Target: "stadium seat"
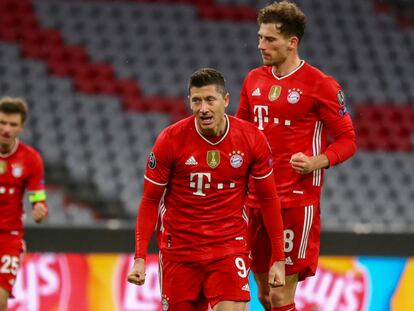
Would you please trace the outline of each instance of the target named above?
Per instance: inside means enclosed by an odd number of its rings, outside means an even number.
[[[0,5],[0,89],[2,93],[24,96],[34,103],[25,138],[41,150],[49,167],[65,167],[68,184],[93,185],[97,197],[115,201],[131,216],[135,216],[142,187],[142,176],[148,154],[156,136],[169,123],[189,114],[186,85],[189,75],[199,67],[214,66],[225,74],[231,95],[230,113],[236,112],[241,84],[247,71],[261,63],[257,47],[257,25],[248,0],[158,1],[130,1],[119,3],[111,1],[80,1],[46,0],[23,1],[2,0]],[[360,152],[348,162],[328,172],[322,206],[324,228],[335,230],[359,230],[365,228],[396,231],[414,227],[414,213],[410,207],[414,194],[412,170],[414,166],[412,152],[414,125],[414,87],[411,79],[414,74],[414,36],[412,31],[401,28],[389,14],[378,14],[371,1],[298,0],[299,5],[307,12],[309,28],[301,43],[301,56],[339,80],[347,96],[347,105],[354,118]],[[255,1],[259,8],[267,1]],[[56,213],[69,217],[65,211]],[[234,5],[242,6],[235,11]]]

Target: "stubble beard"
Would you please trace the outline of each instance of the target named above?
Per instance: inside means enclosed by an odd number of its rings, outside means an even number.
[[[273,58],[268,59],[264,59],[262,56],[263,65],[268,66],[277,66],[281,64],[282,62],[279,61]]]

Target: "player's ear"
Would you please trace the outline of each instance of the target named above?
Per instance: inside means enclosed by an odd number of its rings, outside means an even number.
[[[293,36],[289,38],[289,46],[288,44],[289,49],[294,50],[292,49],[297,49],[299,44],[299,38],[297,36]]]
[[[225,108],[227,108],[229,104],[230,96],[231,95],[227,92],[224,96],[225,106]]]

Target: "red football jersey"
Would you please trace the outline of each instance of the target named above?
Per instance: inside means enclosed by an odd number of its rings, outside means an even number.
[[[331,77],[303,61],[294,72],[280,78],[274,74],[271,66],[263,66],[250,71],[243,84],[237,117],[253,122],[258,128],[264,132],[272,149],[274,173],[282,208],[302,206],[309,204],[314,204],[319,201],[324,171],[320,169],[305,175],[298,174],[292,168],[289,162],[292,155],[298,152],[302,152],[308,156],[315,156],[325,152],[332,166],[342,161],[355,151],[354,145],[355,135],[350,117],[345,106],[344,95],[338,83]],[[247,206],[258,207],[258,203],[254,196],[253,188]],[[335,138],[345,134],[354,139],[335,142]],[[334,143],[327,147],[327,130],[334,138]],[[343,156],[338,150],[348,148]]]
[[[209,139],[202,136],[197,130],[194,117],[187,118],[165,129],[159,136],[154,146],[147,165],[145,178],[155,184],[167,187],[159,208],[161,237],[158,242],[164,256],[173,260],[192,261],[220,258],[230,254],[247,251],[247,216],[244,208],[249,174],[255,178],[265,178],[272,173],[271,153],[265,137],[254,125],[236,118],[226,116],[228,126],[223,136]]]
[[[0,230],[15,230],[22,232],[23,199],[26,188],[29,192],[29,198],[30,202],[43,201],[46,199],[44,182],[43,167],[43,162],[38,152],[31,147],[21,142],[17,141],[15,147],[9,154],[5,155],[0,154]]]

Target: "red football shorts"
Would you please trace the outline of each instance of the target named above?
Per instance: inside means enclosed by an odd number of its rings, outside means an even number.
[[[14,284],[19,266],[20,266],[21,258],[25,250],[24,242],[20,235],[13,235],[9,233],[0,233],[0,287],[4,289],[9,292],[12,298],[12,288]]]
[[[298,273],[300,281],[315,274],[317,267],[320,248],[320,214],[319,203],[302,207],[282,209],[282,214],[284,229],[284,237],[285,267],[286,275]],[[250,208],[249,211],[249,227],[248,225],[249,245],[252,253],[251,270],[258,273],[268,272],[270,264],[271,252],[270,242],[263,221],[260,209]]]
[[[209,303],[212,307],[221,301],[225,300],[236,301],[244,301],[248,302],[250,299],[250,291],[248,283],[249,267],[250,260],[247,254],[235,254],[220,259],[198,262],[179,262],[168,260],[160,256],[161,273],[160,277],[162,296],[162,310],[177,311],[206,311]]]

